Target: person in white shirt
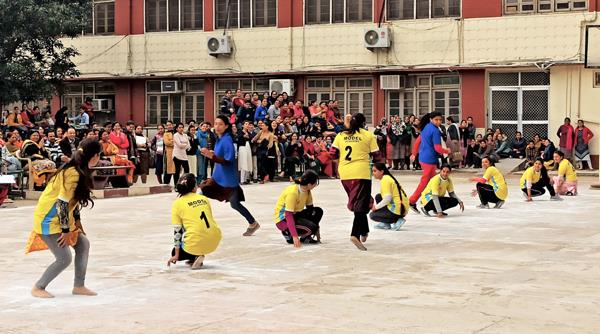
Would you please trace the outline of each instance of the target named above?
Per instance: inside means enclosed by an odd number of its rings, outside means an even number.
[[[173,155],[173,159],[175,166],[175,173],[174,178],[175,184],[178,184],[179,177],[183,166],[184,173],[189,173],[189,165],[188,160],[187,151],[190,147],[189,137],[184,132],[184,126],[182,123],[178,123],[176,127],[176,132],[173,137],[174,145]]]

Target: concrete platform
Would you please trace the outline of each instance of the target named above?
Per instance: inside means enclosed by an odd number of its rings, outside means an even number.
[[[297,250],[286,244],[272,222],[274,202],[286,183],[246,186],[247,205],[263,226],[253,237],[241,237],[246,223],[224,203],[213,202],[213,210],[224,235],[220,248],[206,258],[204,270],[192,271],[182,264],[166,269],[172,242],[170,208],[175,193],[97,200],[94,208],[81,213],[92,246],[86,285],[100,293],[97,297],[77,297],[70,294],[73,276],[72,265],[47,288],[57,296],[51,300],[35,299],[29,295],[30,288],[52,260],[50,252],[22,254],[32,221],[33,206],[0,210],[0,247],[4,250],[0,262],[0,333],[375,333],[597,333],[600,326],[600,293],[598,286],[600,251],[600,226],[597,215],[600,192],[589,190],[589,184],[597,182],[597,178],[581,178],[580,196],[550,203],[547,195],[531,203],[525,203],[518,190],[518,177],[509,177],[510,198],[501,210],[476,210],[477,200],[468,195],[473,186],[466,180],[472,175],[455,175],[456,190],[465,202],[467,211],[449,210],[449,218],[439,219],[410,214],[402,232],[373,230],[367,243],[368,252],[359,252],[348,240],[352,217],[345,207],[346,197],[338,180],[322,180],[314,195],[315,203],[326,210],[322,225],[323,244],[306,246]],[[415,188],[417,177],[401,175],[400,182],[410,191]]]

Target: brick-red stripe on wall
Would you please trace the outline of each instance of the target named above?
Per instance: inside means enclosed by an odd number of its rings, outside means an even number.
[[[486,117],[486,104],[485,93],[486,95],[485,78],[486,74],[485,70],[477,70],[473,71],[467,71],[461,72],[461,94],[462,114],[462,118],[466,120],[469,116],[473,117],[473,120],[476,127],[486,127],[487,122]]]
[[[494,17],[498,17],[502,16],[502,0],[462,0],[462,18],[473,18]]]

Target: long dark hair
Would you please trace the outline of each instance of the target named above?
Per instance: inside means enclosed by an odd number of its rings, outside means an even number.
[[[545,161],[541,158],[537,158],[536,161],[540,162],[541,166],[542,166],[540,170],[541,178],[547,182],[549,182],[549,178],[547,170],[544,164]]]
[[[80,148],[72,154],[71,160],[59,168],[51,178],[50,181],[57,175],[60,173],[64,173],[68,168],[74,167],[79,174],[79,179],[74,192],[73,201],[78,203],[83,207],[87,207],[90,202],[93,208],[94,202],[91,197],[92,182],[91,171],[89,167],[89,162],[95,155],[100,154],[102,147],[98,141],[91,139],[84,139],[80,144]]]
[[[424,129],[426,125],[430,123],[433,118],[437,117],[441,117],[443,118],[442,114],[439,112],[431,112],[422,116],[419,123],[419,129],[422,130]]]
[[[366,121],[364,114],[360,113],[355,113],[352,117],[349,128],[343,130],[347,133],[352,135],[360,131],[361,128],[364,128]]]
[[[230,121],[228,117],[224,115],[219,115],[215,118],[222,120],[226,127],[225,131],[224,131],[223,135],[228,134],[233,138],[232,129],[232,127]]]
[[[177,192],[179,197],[180,197],[192,192],[196,186],[196,177],[194,174],[190,173],[184,173],[180,178],[175,188],[176,192]]]
[[[315,171],[311,170],[306,170],[302,175],[301,177],[294,180],[295,183],[300,185],[305,186],[309,184],[318,184],[319,182],[319,176]]]
[[[391,173],[387,167],[385,163],[377,162],[375,164],[374,162],[374,167],[378,170],[383,171],[383,174],[391,177],[395,183],[397,187],[398,191],[401,201],[403,196],[404,190],[403,192],[402,188],[397,180]],[[403,214],[405,213],[403,208],[401,205],[401,213]]]

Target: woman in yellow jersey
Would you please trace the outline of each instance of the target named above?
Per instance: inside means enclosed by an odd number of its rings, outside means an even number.
[[[319,177],[317,173],[312,170],[307,170],[299,179],[295,180],[295,184],[286,187],[279,197],[275,208],[274,219],[277,227],[282,233],[287,242],[294,245],[298,249],[302,243],[316,243],[320,242],[320,232],[319,223],[323,215],[323,209],[313,206],[313,200],[311,191],[319,184]],[[313,236],[317,238],[317,240],[313,240]]]
[[[407,196],[395,177],[391,173],[384,163],[375,163],[372,170],[374,177],[380,181],[381,192],[375,196],[375,203],[369,216],[373,221],[380,222],[374,228],[399,231],[405,221],[404,217],[408,214],[409,201]]]
[[[555,193],[554,189],[550,183],[546,168],[544,166],[544,159],[538,158],[531,167],[530,167],[525,171],[520,180],[520,188],[526,197],[528,202],[532,201],[532,197],[542,196],[545,192],[544,188],[546,188],[550,194],[552,200],[563,200]]]
[[[557,166],[558,164],[558,175],[553,178],[553,186],[556,193],[560,195],[573,196],[577,195],[577,174],[574,167],[568,159],[565,159],[565,154],[561,151],[555,151],[553,157],[554,161]]]
[[[67,246],[71,245],[75,250],[75,276],[73,294],[78,295],[95,295],[97,294],[84,286],[90,245],[80,222],[79,208],[84,207],[93,202],[91,198],[91,187],[92,183],[90,167],[95,166],[99,161],[101,146],[98,141],[86,139],[82,142],[79,149],[73,153],[70,161],[61,167],[50,179],[36,206],[34,214],[34,231],[43,241],[56,258],[55,262],[50,265],[35,284],[31,292],[33,296],[43,298],[53,298],[54,296],[45,290],[48,284],[70,265],[72,258],[71,252]],[[71,244],[76,239],[75,245]]]
[[[210,203],[208,197],[196,193],[197,188],[195,174],[187,173],[180,178],[176,187],[179,197],[172,205],[172,224],[174,227],[174,247],[167,265],[174,264],[178,261],[182,261],[186,260],[187,264],[191,265],[191,269],[199,269],[202,267],[205,255],[214,252],[217,248],[221,240],[221,231],[219,227],[213,219]]]
[[[441,168],[439,174],[431,178],[421,195],[421,210],[426,216],[430,216],[429,211],[434,211],[438,218],[443,218],[448,215],[443,211],[458,205],[464,213],[464,205],[463,203],[454,191],[453,183],[450,177],[451,169],[450,165],[444,164]],[[444,196],[448,191],[449,197]]]
[[[375,136],[370,132],[364,128],[366,120],[364,115],[359,112],[349,117],[346,117],[347,124],[347,128],[343,131],[337,134],[332,145],[336,152],[336,157],[339,153],[339,161],[338,172],[344,188],[348,196],[348,202],[347,206],[350,211],[354,212],[354,219],[350,241],[360,250],[367,251],[363,244],[367,239],[369,231],[368,220],[367,215],[373,204],[373,200],[371,196],[371,170],[370,166],[371,158],[371,154],[378,153],[378,147]]]
[[[476,177],[471,180],[476,182],[476,189],[472,191],[472,196],[478,195],[481,203],[477,208],[489,209],[489,203],[495,203],[494,208],[498,209],[502,207],[508,195],[508,188],[503,175],[495,166],[495,162],[489,157],[484,157],[481,162],[484,173],[483,177],[478,178]]]

